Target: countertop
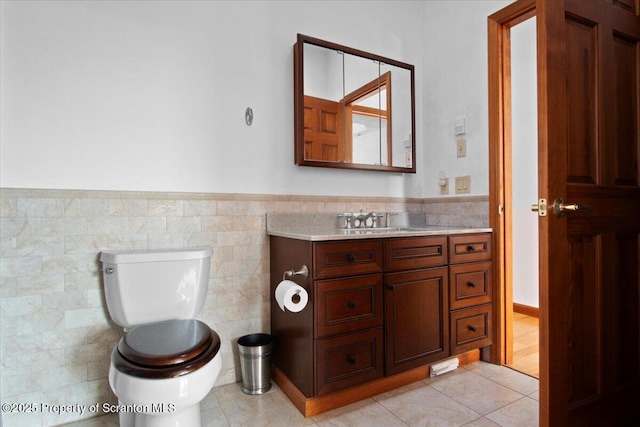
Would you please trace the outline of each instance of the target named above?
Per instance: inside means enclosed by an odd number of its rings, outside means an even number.
[[[269,235],[309,241],[324,241],[381,238],[406,237],[439,235],[462,234],[491,232],[492,228],[482,227],[460,227],[456,226],[452,227],[440,226],[422,226],[418,227],[403,227],[348,229],[328,228],[329,227],[286,229],[270,229],[266,231]]]

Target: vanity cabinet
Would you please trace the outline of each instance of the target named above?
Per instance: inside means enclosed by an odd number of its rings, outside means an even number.
[[[491,344],[491,233],[392,237],[313,241],[271,235],[271,296],[283,276],[283,272],[305,265],[309,266],[309,278],[298,276],[289,278],[305,288],[309,295],[308,306],[298,313],[282,311],[272,297],[271,303],[271,329],[274,339],[273,361],[277,377],[286,381],[281,387],[305,415],[318,413],[370,395],[368,390],[379,392],[396,387],[425,372],[429,364]],[[308,410],[309,401],[320,406]]]

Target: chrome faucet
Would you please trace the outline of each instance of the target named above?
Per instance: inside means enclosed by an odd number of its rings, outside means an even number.
[[[360,210],[360,214],[355,217],[355,218],[358,222],[358,228],[365,228],[366,226],[366,220],[372,217],[373,213],[369,213],[365,214],[364,215],[363,210]]]
[[[344,218],[345,220],[344,229],[358,228],[377,228],[379,223],[378,224],[378,219],[383,217],[385,215],[372,212],[366,213],[361,209],[359,214],[351,213],[338,214],[338,218]],[[367,225],[367,220],[371,219],[370,226]]]

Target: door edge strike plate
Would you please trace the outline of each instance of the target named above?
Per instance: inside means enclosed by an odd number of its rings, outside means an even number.
[[[547,200],[543,198],[539,199],[537,204],[532,204],[531,206],[531,210],[538,213],[538,216],[543,217],[547,216]]]

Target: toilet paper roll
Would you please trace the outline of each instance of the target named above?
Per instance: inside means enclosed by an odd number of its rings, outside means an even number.
[[[308,302],[308,294],[305,289],[293,281],[287,280],[283,280],[277,285],[275,292],[275,298],[280,308],[284,311],[288,310],[294,313],[299,312],[305,308]]]

